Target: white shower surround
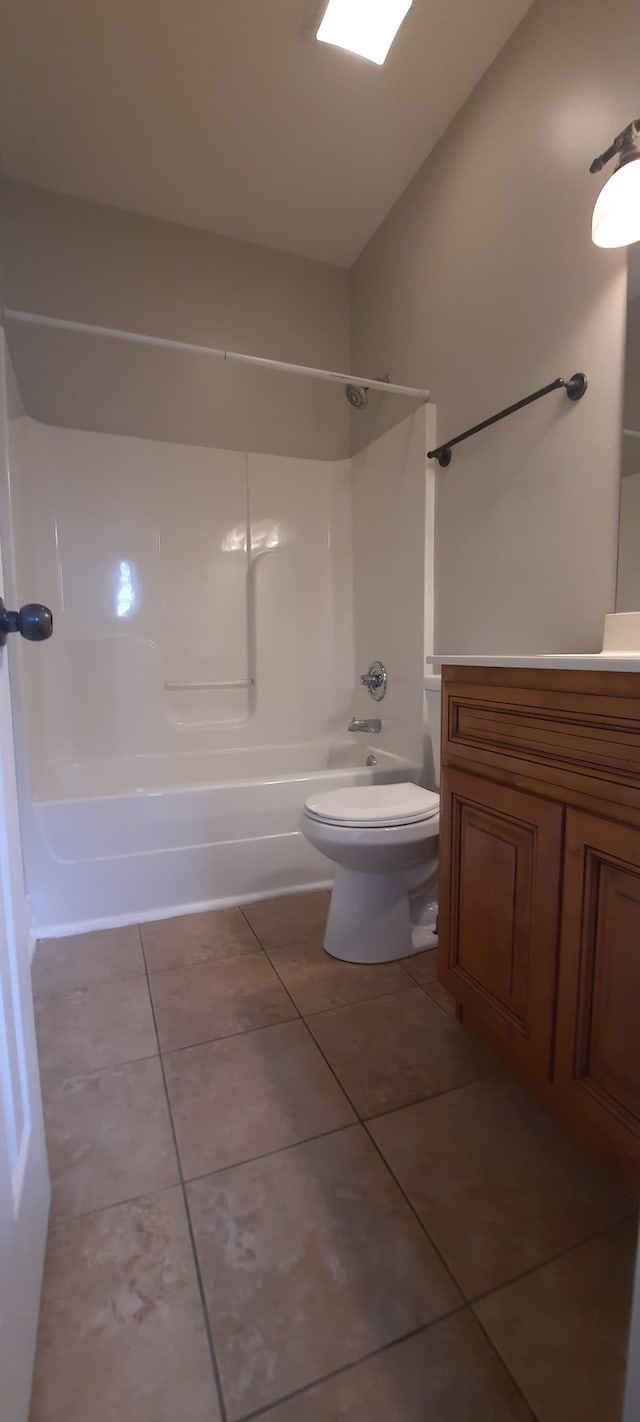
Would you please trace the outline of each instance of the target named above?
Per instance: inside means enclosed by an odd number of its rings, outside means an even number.
[[[11,422],[12,542],[15,594],[20,601],[36,597],[54,608],[55,637],[43,648],[20,645],[16,700],[24,706],[25,742],[21,775],[25,863],[35,932],[44,937],[238,902],[327,883],[328,864],[303,839],[297,825],[306,795],[331,785],[418,778],[423,757],[422,664],[431,646],[430,577],[426,602],[406,596],[423,578],[427,519],[427,566],[432,569],[433,475],[424,472],[428,417],[422,409],[351,460],[333,462],[198,448],[47,426],[22,416]],[[391,670],[381,736],[369,745],[344,734],[350,716],[371,713],[357,675],[374,656],[382,656]],[[247,682],[234,688],[169,691],[166,682]],[[375,528],[377,571],[372,580],[371,543]],[[379,763],[372,771],[363,762],[372,751]]]

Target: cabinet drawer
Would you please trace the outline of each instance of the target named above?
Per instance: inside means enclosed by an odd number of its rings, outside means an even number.
[[[442,763],[450,761],[499,766],[524,774],[533,764],[544,779],[574,786],[582,781],[604,797],[625,800],[640,793],[640,699],[566,690],[561,676],[557,690],[548,681],[557,675],[546,673],[544,688],[531,685],[498,684],[496,672],[486,685],[470,682],[457,670],[445,677],[443,693]],[[598,683],[608,674],[595,674]]]

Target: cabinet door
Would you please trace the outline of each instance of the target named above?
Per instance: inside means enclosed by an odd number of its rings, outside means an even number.
[[[562,917],[554,1084],[569,1101],[583,1131],[615,1161],[631,1167],[631,1176],[640,1183],[640,830],[575,811],[568,811]]]
[[[440,848],[441,866],[439,977],[462,1007],[465,1025],[506,1063],[532,1082],[551,1077],[563,814],[562,807],[544,799],[448,767],[443,771]]]

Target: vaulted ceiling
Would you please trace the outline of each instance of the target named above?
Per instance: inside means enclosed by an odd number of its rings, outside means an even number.
[[[4,0],[0,16],[0,149],[6,176],[20,181],[345,266],[352,263],[529,8],[531,0],[416,0],[383,68],[313,41],[309,24],[318,8],[314,0],[66,0]]]

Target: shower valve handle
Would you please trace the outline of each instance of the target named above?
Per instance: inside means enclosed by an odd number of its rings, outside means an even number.
[[[35,642],[41,642],[51,637],[53,628],[53,615],[50,609],[43,604],[31,603],[22,606],[19,611],[6,609],[3,599],[0,596],[0,647],[4,646],[10,633],[18,632],[27,640]]]

